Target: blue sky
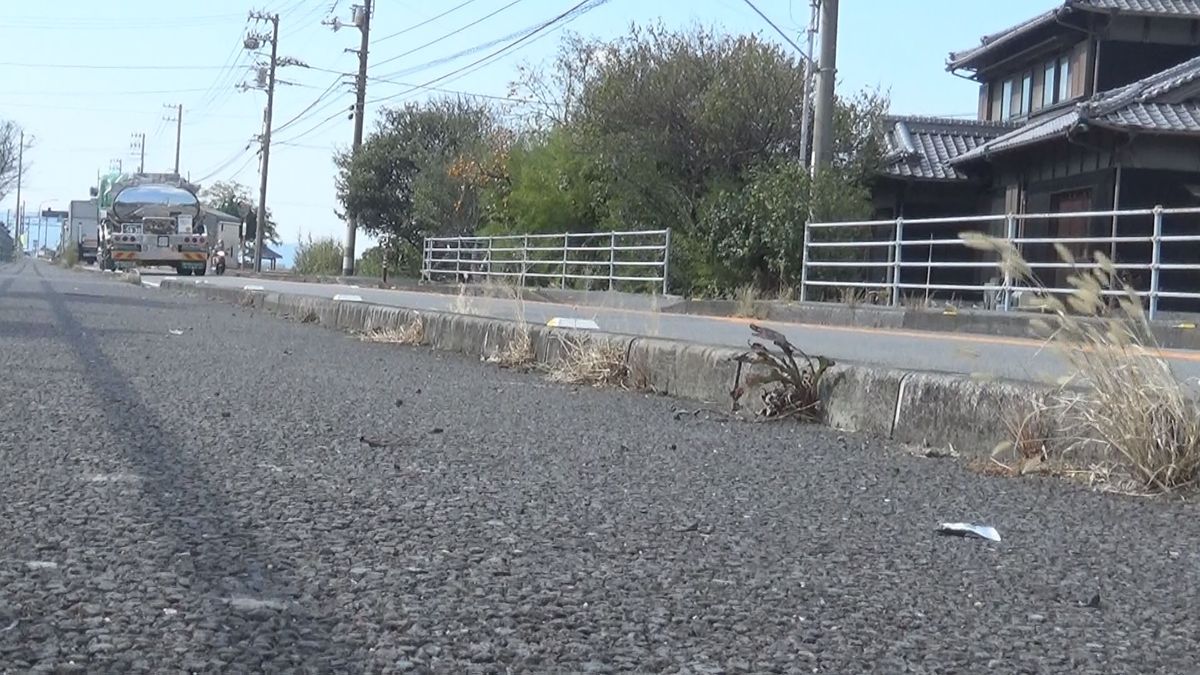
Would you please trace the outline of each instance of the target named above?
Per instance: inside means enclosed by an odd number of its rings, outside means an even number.
[[[18,121],[36,138],[23,194],[30,214],[40,207],[65,208],[68,200],[85,198],[98,173],[116,159],[136,167],[130,148],[131,133],[146,134],[146,170],[170,170],[174,161],[174,123],[163,122],[166,104],[183,103],[182,171],[195,179],[239,181],[258,189],[258,161],[242,148],[261,130],[265,94],[258,91],[237,92],[233,85],[251,79],[248,66],[255,59],[242,46],[248,6],[239,0],[210,0],[205,3],[153,0],[94,1],[60,0],[48,4],[16,3],[0,23],[0,79],[6,86],[0,96],[0,116]],[[944,72],[946,53],[976,44],[979,36],[1009,26],[1054,6],[1051,0],[842,0],[839,46],[839,89],[843,93],[876,86],[891,92],[893,112],[972,116],[977,96],[976,85]],[[577,0],[377,0],[371,52],[371,76],[419,85],[470,64],[493,49],[434,65],[428,63],[529,28],[570,8]],[[353,100],[349,85],[338,85],[293,126],[279,133],[272,151],[268,200],[287,243],[303,234],[343,236],[345,227],[336,218],[331,150],[349,145],[353,124],[342,114]],[[293,56],[313,67],[280,70],[280,78],[293,83],[277,93],[275,128],[310,107],[340,76],[328,71],[349,72],[356,68],[357,30],[334,31],[320,22],[331,14],[348,21],[351,0],[268,0],[256,7],[281,14],[280,55]],[[630,24],[659,20],[670,28],[701,24],[732,33],[757,33],[781,43],[779,36],[741,0],[611,0],[564,27],[587,36],[611,39],[626,32]],[[436,84],[447,89],[503,97],[520,64],[539,64],[553,58],[563,28],[527,42],[498,59]],[[800,45],[809,14],[806,0],[755,0],[757,6]],[[368,100],[393,95],[392,104],[440,94],[376,80],[369,85]],[[464,6],[416,29],[411,27],[459,5]],[[16,202],[11,194],[0,205],[0,216]],[[386,102],[368,107],[369,124]]]

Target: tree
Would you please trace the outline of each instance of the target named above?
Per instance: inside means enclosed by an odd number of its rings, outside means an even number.
[[[470,235],[481,225],[483,212],[478,183],[473,173],[488,163],[485,158],[494,150],[493,135],[497,130],[489,108],[463,98],[447,98],[385,111],[383,119],[356,152],[340,152],[334,159],[338,167],[337,192],[345,217],[359,219],[366,231],[379,236],[390,235],[419,248],[425,235]]]
[[[21,128],[13,121],[2,121],[0,125],[0,199],[7,197],[15,186],[20,170],[21,141],[22,135]],[[31,146],[31,140],[26,140],[26,150]]]
[[[227,214],[242,217],[245,228],[247,241],[253,240],[257,223],[257,204],[250,187],[231,181],[218,181],[201,191],[199,197],[202,203],[211,208]],[[271,210],[267,208],[267,226],[264,231],[264,240],[277,246],[281,241],[277,229],[277,223],[272,219]]]
[[[750,282],[768,286],[790,283],[801,258],[804,223],[811,207],[830,213],[862,213],[874,169],[879,166],[882,116],[888,101],[875,93],[836,102],[834,167],[813,184],[801,166],[803,67],[790,53],[755,36],[727,36],[700,29],[674,33],[654,25],[607,43],[568,38],[549,72],[523,72],[513,91],[535,100],[539,119],[551,122],[510,154],[508,184],[498,187],[491,227],[508,231],[673,229],[672,283],[682,291],[689,287],[717,293]]]
[[[0,223],[0,261],[8,261],[13,258],[14,248],[14,241],[12,235],[9,230],[7,224]]]

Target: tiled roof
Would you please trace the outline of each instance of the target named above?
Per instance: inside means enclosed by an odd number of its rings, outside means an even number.
[[[1046,138],[1064,135],[1078,124],[1089,123],[1121,131],[1185,134],[1200,134],[1200,56],[1123,87],[1098,94],[1089,100],[1052,115],[1035,120],[1016,130],[957,157],[952,163],[966,162],[1040,141]]]
[[[947,66],[950,71],[965,67],[975,58],[1009,41],[1028,34],[1043,26],[1053,23],[1059,18],[1072,12],[1119,13],[1143,16],[1161,16],[1200,19],[1200,0],[1063,0],[1062,4],[1044,13],[1004,30],[984,36],[978,46],[950,53]]]
[[[1194,103],[1174,104],[1136,103],[1103,117],[1103,122],[1119,127],[1169,133],[1200,133],[1200,104]]]
[[[1200,0],[1076,0],[1069,3],[1082,9],[1090,9],[1096,11],[1113,11],[1125,13],[1147,15],[1200,15]]]
[[[1014,124],[932,117],[891,117],[887,120],[891,125],[885,136],[887,150],[884,173],[895,177],[925,180],[965,180],[966,176],[949,165],[950,161],[1015,128]]]

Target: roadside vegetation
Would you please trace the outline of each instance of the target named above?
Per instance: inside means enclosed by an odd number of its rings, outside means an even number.
[[[1074,267],[1069,283],[1074,292],[1064,299],[1045,292],[1042,299],[1051,319],[1038,325],[1048,341],[1073,369],[1049,402],[1030,411],[1015,428],[1014,438],[996,452],[1013,452],[1025,462],[1037,452],[1053,456],[1065,465],[1064,471],[1120,491],[1161,493],[1195,486],[1200,477],[1200,404],[1172,372],[1154,337],[1140,297],[1120,277],[1110,258],[1098,251],[1092,260],[1077,261],[1067,249],[1058,245],[1059,258]],[[969,246],[995,253],[1012,275],[1036,288],[1042,288],[1027,263],[1010,243],[975,233],[962,233]]]
[[[343,215],[361,218],[365,231],[419,253],[425,236],[619,231],[672,228],[671,292],[729,298],[744,286],[769,298],[798,283],[806,213],[822,219],[863,217],[869,213],[868,180],[880,163],[880,132],[887,98],[871,91],[837,100],[834,165],[814,181],[800,163],[807,149],[799,147],[804,66],[794,54],[752,35],[729,36],[702,29],[675,32],[649,25],[607,42],[568,35],[552,63],[522,67],[511,87],[514,97],[530,102],[509,110],[477,99],[449,97],[387,109],[357,154],[338,154],[337,192]]]
[[[63,253],[59,256],[57,260],[60,265],[67,268],[73,268],[79,264],[79,257],[77,248],[73,246],[65,246]]]
[[[301,242],[295,255],[294,268],[296,273],[304,275],[322,275],[335,276],[341,273],[344,260],[344,247],[340,241],[331,237],[322,238],[314,240],[311,236],[305,242]]]

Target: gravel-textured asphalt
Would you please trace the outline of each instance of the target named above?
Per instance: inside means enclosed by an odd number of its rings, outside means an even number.
[[[950,460],[921,459],[867,438],[787,424],[757,425],[671,415],[678,402],[633,393],[564,387],[427,349],[367,344],[319,327],[293,324],[251,311],[25,261],[0,268],[0,672],[472,672],[1183,673],[1197,671],[1200,520],[1191,504],[1102,496],[1054,479],[1005,480],[974,475]],[[999,528],[1002,543],[935,536],[939,520],[976,520]]]

